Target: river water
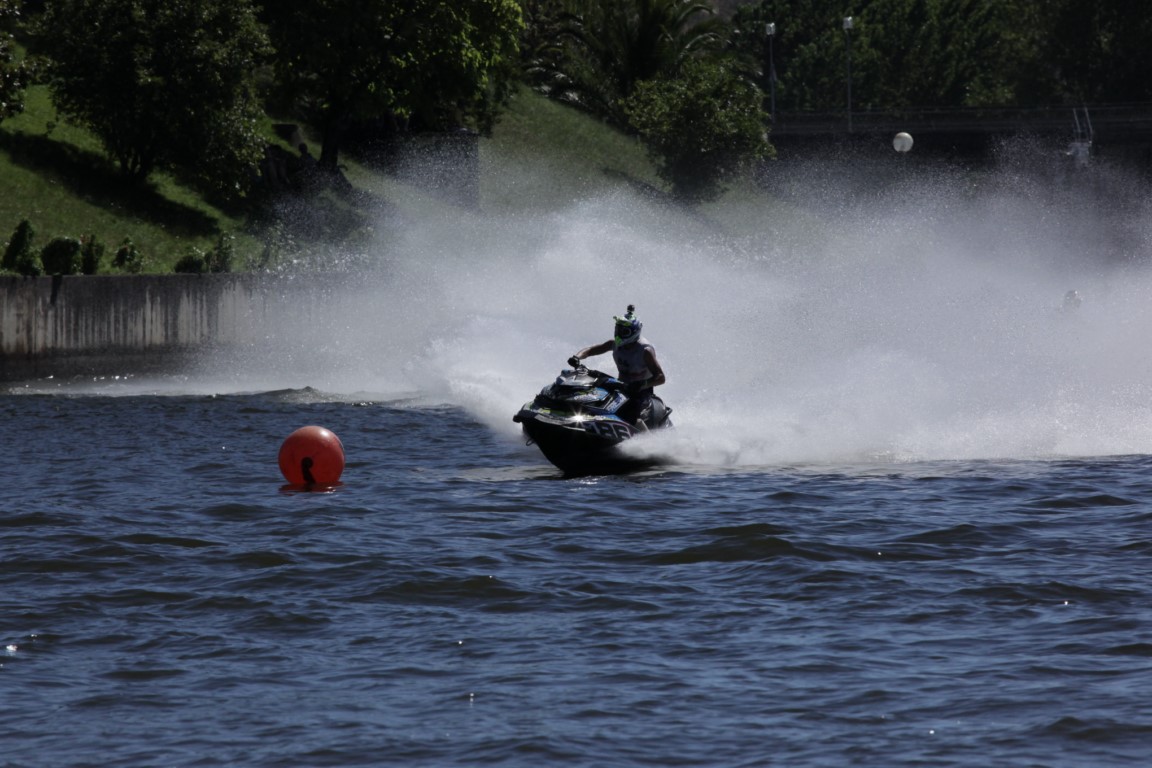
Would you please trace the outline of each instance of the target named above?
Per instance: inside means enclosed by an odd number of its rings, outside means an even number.
[[[1066,766],[1139,764],[1152,735],[1147,699],[1152,672],[1152,458],[1143,455],[1071,459],[766,466],[674,465],[636,475],[564,479],[519,441],[503,439],[458,408],[330,398],[313,390],[227,396],[18,395],[0,401],[9,461],[0,561],[0,675],[7,702],[1,766],[175,765],[827,765]],[[282,438],[304,423],[324,424],[341,436],[349,458],[341,485],[326,493],[286,490],[274,458]]]
[[[242,365],[207,359],[191,374],[147,381],[133,376],[9,385],[0,396],[7,491],[0,506],[0,681],[5,701],[0,766],[848,766],[1098,766],[1143,764],[1152,735],[1152,440],[1149,278],[1142,217],[1102,234],[1095,215],[1010,189],[998,195],[921,195],[913,213],[904,195],[814,216],[750,210],[748,235],[719,237],[660,211],[609,199],[545,222],[413,227],[396,249],[406,255],[311,319],[273,330]],[[635,303],[670,378],[663,390],[678,427],[640,446],[672,457],[670,464],[634,475],[564,478],[519,437],[511,418],[577,348],[603,340],[626,303]],[[348,453],[341,484],[322,493],[286,488],[275,461],[283,439],[308,423],[334,430]],[[1061,307],[1067,289],[1081,292],[1080,307]],[[1107,241],[1107,257],[1084,256]]]

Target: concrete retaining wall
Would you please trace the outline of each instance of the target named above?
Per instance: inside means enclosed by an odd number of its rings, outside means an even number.
[[[50,376],[107,375],[134,373],[178,372],[202,351],[231,347],[239,349],[259,343],[280,307],[290,301],[298,315],[314,306],[308,295],[320,293],[333,280],[306,280],[256,275],[171,275],[133,276],[0,277],[0,381],[11,382]]]

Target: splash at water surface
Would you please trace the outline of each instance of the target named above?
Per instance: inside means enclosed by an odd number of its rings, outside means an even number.
[[[869,180],[869,170],[840,166],[790,167],[772,194],[744,193],[694,212],[624,192],[578,201],[556,211],[411,215],[381,243],[376,265],[303,326],[286,317],[244,369],[225,369],[209,360],[202,375],[177,386],[262,390],[310,386],[332,397],[407,398],[459,406],[512,441],[521,439],[510,415],[555,375],[575,349],[609,338],[612,317],[633,302],[669,376],[660,393],[675,410],[678,429],[657,447],[693,464],[749,465],[831,461],[1007,458],[1152,453],[1152,370],[1148,212],[1138,182],[1103,170],[1078,175],[1007,162],[994,171],[976,172],[937,168]],[[1061,304],[1070,289],[1083,299],[1077,308]],[[613,370],[606,355],[591,364]],[[518,183],[512,170],[502,184]]]

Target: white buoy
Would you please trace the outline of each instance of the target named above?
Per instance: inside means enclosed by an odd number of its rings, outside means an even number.
[[[893,139],[893,146],[896,151],[902,153],[908,152],[913,147],[913,139],[910,134],[903,132],[898,132]]]

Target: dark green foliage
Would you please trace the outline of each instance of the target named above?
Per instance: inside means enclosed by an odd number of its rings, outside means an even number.
[[[234,258],[234,238],[228,234],[222,234],[218,239],[213,249],[204,255],[205,265],[208,271],[214,273],[226,273],[231,271]]]
[[[105,250],[105,246],[97,240],[96,235],[88,235],[81,238],[81,273],[87,275],[94,275],[98,272]]]
[[[657,78],[674,78],[686,62],[718,53],[724,42],[723,25],[713,16],[710,4],[693,0],[591,0],[584,3],[570,5],[570,10],[560,15],[555,44],[549,51],[550,59],[539,58],[536,76],[540,88],[552,97],[593,113],[620,127],[628,124],[621,105],[632,93],[638,83]]]
[[[561,33],[563,26],[565,0],[521,0],[524,27],[520,36],[520,58],[522,71],[528,83],[536,87],[546,88],[553,72],[560,71],[564,57]]]
[[[203,254],[197,251],[194,251],[182,256],[176,263],[173,268],[173,272],[188,274],[202,274],[206,272],[207,268]]]
[[[6,118],[20,114],[24,109],[23,94],[34,73],[33,67],[25,61],[17,61],[13,46],[13,39],[10,33],[11,26],[19,16],[19,3],[14,0],[0,0],[0,123]]]
[[[67,237],[56,237],[47,244],[41,252],[40,259],[46,274],[53,275],[75,275],[81,272],[82,264],[81,253],[82,247],[79,239]]]
[[[631,126],[640,134],[662,178],[671,185],[674,196],[685,202],[695,203],[715,199],[724,189],[725,183],[757,161],[769,158],[774,154],[767,135],[768,116],[761,107],[761,94],[756,88],[723,65],[706,62],[691,62],[683,67],[678,78],[652,80],[638,84],[633,95],[624,105]]]
[[[1056,65],[1065,96],[1072,102],[1134,102],[1152,100],[1152,58],[1149,54],[1149,45],[1152,40],[1152,3],[1132,0],[1063,0],[1054,18],[1047,58]]]
[[[191,248],[188,253],[181,257],[174,266],[173,271],[179,273],[193,274],[216,273],[225,273],[231,271],[233,259],[233,239],[231,235],[223,234],[212,249],[206,253],[196,248]]]
[[[126,272],[135,274],[141,272],[144,265],[144,261],[143,257],[131,239],[126,236],[112,258],[112,266],[117,269]]]
[[[268,44],[248,0],[59,0],[48,5],[40,31],[39,44],[51,60],[51,85],[56,105],[67,118],[94,131],[126,176],[143,180],[156,168],[171,168],[201,180],[215,192],[236,194],[245,187],[264,147],[256,125],[261,111],[253,86],[253,77]]]
[[[0,264],[0,269],[7,271],[19,272],[23,274],[20,269],[21,264],[27,265],[36,261],[32,246],[35,233],[29,220],[24,219],[18,225],[8,242]]]
[[[771,47],[779,112],[844,110],[846,103],[847,60],[850,47],[853,103],[858,110],[894,110],[919,107],[1042,106],[1061,104],[1142,102],[1152,99],[1152,58],[1146,54],[1152,34],[1152,3],[1129,0],[855,0],[763,0],[741,6],[734,15],[730,43],[765,92],[769,91],[769,45],[764,26],[767,21],[777,24]],[[843,29],[843,18],[850,15],[855,19],[850,39]]]
[[[516,70],[518,37],[522,24],[518,0],[407,0],[282,0],[262,6],[276,49],[280,86],[303,103],[315,105],[309,117],[322,126],[323,142],[319,163],[335,170],[343,133],[352,119],[389,120],[435,130],[453,130],[462,126],[487,131],[508,93]]]
[[[44,271],[40,261],[34,251],[29,250],[21,254],[17,259],[15,265],[15,271],[20,275],[27,277],[37,277],[42,275]]]

